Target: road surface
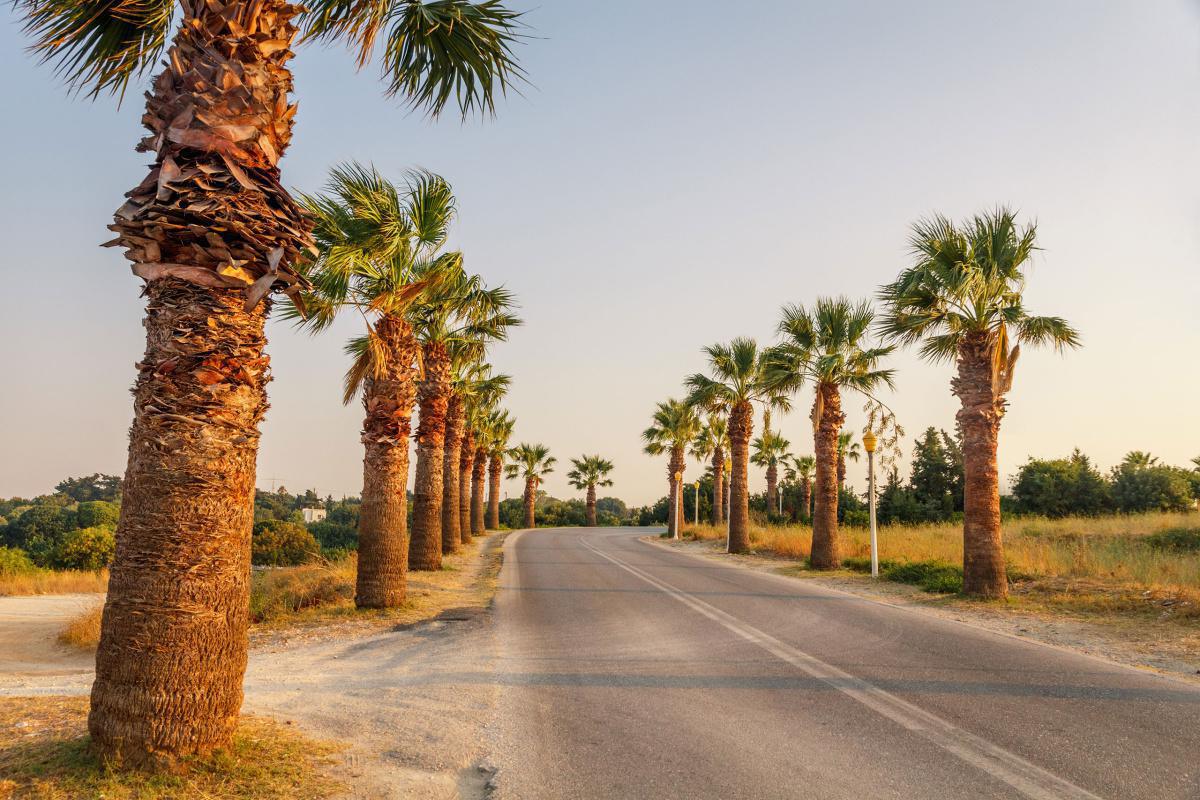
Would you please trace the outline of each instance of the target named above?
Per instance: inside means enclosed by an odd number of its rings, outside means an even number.
[[[496,726],[492,733],[498,798],[723,798],[980,798],[1197,800],[1200,796],[1200,690],[1183,683],[791,579],[720,564],[639,540],[644,529],[526,531],[508,538],[496,610],[500,695]]]

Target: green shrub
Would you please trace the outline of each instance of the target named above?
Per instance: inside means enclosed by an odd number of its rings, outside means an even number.
[[[118,505],[105,501],[98,501],[81,502],[76,510],[76,523],[79,528],[88,528],[100,526],[116,526],[118,522],[120,509]]]
[[[294,566],[310,562],[320,554],[320,546],[314,537],[303,525],[279,520],[266,520],[255,524],[252,539],[252,564],[262,566]]]
[[[0,576],[24,575],[36,572],[38,569],[25,552],[15,548],[0,546]]]
[[[308,524],[308,530],[321,546],[322,553],[328,558],[333,558],[334,551],[343,553],[356,550],[358,545],[358,534],[355,526],[325,521]]]
[[[929,593],[957,593],[962,591],[963,576],[961,567],[938,561],[917,561],[897,564],[880,573],[888,580],[917,585]]]
[[[94,571],[106,567],[111,563],[115,550],[115,539],[112,531],[109,527],[94,526],[67,532],[55,549],[52,566],[57,569],[69,569]]]
[[[1157,549],[1190,552],[1200,551],[1200,528],[1174,528],[1147,535],[1144,540],[1150,547]]]

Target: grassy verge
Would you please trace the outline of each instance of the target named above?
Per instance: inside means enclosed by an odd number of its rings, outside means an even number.
[[[1188,512],[1054,520],[1032,518],[1005,520],[1003,532],[1014,601],[1050,610],[1068,610],[1083,613],[1136,613],[1193,625],[1200,621],[1200,513]],[[879,531],[881,578],[919,586],[935,594],[961,591],[962,529],[958,523],[908,526],[882,526]],[[751,527],[751,545],[758,554],[800,561],[808,560],[812,530],[806,526]],[[841,528],[844,567],[853,572],[869,572],[869,533],[862,528]],[[724,527],[694,526],[684,528],[683,535],[702,540],[724,539]]]
[[[11,596],[49,594],[104,593],[107,589],[109,575],[107,569],[93,572],[72,570],[56,571],[35,568],[31,570],[16,572],[0,572],[0,596]]]
[[[189,800],[212,797],[233,800],[315,799],[333,797],[347,788],[327,775],[330,757],[339,747],[306,738],[290,727],[263,718],[243,717],[231,749],[186,761],[178,775],[114,771],[89,753],[86,731],[87,697],[39,697],[35,698],[0,698],[0,799],[75,800],[79,798]]]
[[[405,624],[428,619],[450,608],[485,607],[494,593],[500,563],[499,536],[489,540],[479,539],[465,545],[461,552],[445,558],[441,572],[410,572],[408,576],[408,601],[400,608],[380,610],[357,610],[353,602],[356,571],[355,555],[336,561],[254,571],[251,584],[250,611],[253,637],[261,637],[284,630],[315,628],[334,622],[373,624],[381,621]],[[99,639],[100,611],[98,607],[84,612],[70,621],[59,637],[62,643],[93,650]]]

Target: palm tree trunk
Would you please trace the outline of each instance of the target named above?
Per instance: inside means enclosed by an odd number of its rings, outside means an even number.
[[[668,516],[668,531],[672,537],[681,536],[682,519],[680,519],[678,513],[681,500],[679,496],[682,480],[675,480],[676,473],[682,474],[686,465],[684,448],[681,444],[672,447],[668,464],[669,478],[671,488],[669,493],[670,505]]]
[[[586,498],[586,527],[597,527],[597,522],[596,502],[597,498],[596,486],[589,483]]]
[[[960,347],[956,375],[952,382],[952,391],[960,399],[961,407],[956,416],[963,438],[964,494],[964,593],[989,598],[1007,597],[1008,586],[1001,531],[997,458],[998,436],[1005,405],[1003,398],[993,387],[991,349],[986,334],[969,334]]]
[[[713,483],[713,499],[712,522],[714,526],[719,525],[724,519],[723,503],[724,499],[724,448],[719,446],[714,449],[712,464],[714,478]]]
[[[407,513],[407,487],[412,408],[415,400],[415,362],[418,346],[410,325],[401,318],[382,317],[375,325],[376,335],[384,342],[389,361],[382,377],[369,377],[363,388],[366,416],[362,438],[366,451],[364,459],[364,485],[360,513],[356,605],[361,608],[397,607],[405,601],[408,558]]]
[[[498,530],[500,526],[499,513],[500,496],[503,467],[503,459],[499,453],[492,453],[489,458],[488,474],[489,478],[489,485],[487,519],[487,528],[491,530]]]
[[[740,401],[731,410],[728,427],[731,452],[731,464],[729,514],[729,528],[728,549],[730,553],[743,553],[749,550],[748,472],[749,444],[753,427],[753,417],[751,404],[747,401]]]
[[[809,478],[802,479],[800,488],[801,494],[801,507],[802,519],[812,520],[812,484]]]
[[[839,389],[836,385],[822,383],[818,387],[821,399],[821,413],[815,435],[816,484],[813,517],[813,532],[810,562],[813,569],[834,569],[840,565],[838,534],[838,522],[837,437],[845,418],[841,410]]]
[[[442,554],[449,554],[458,550],[461,542],[460,485],[461,446],[464,423],[464,411],[461,398],[452,390],[448,401],[444,445],[443,472],[443,497],[441,515]]]
[[[836,467],[837,483],[839,491],[844,484],[847,472],[847,464],[844,452],[839,450],[837,457]]]
[[[459,477],[460,489],[459,512],[460,544],[470,543],[472,530],[471,522],[472,472],[475,453],[474,432],[467,426],[462,439],[459,466]]]
[[[778,472],[776,463],[770,463],[766,469],[767,491],[766,496],[768,512],[768,517],[777,513],[778,503]]]
[[[473,536],[478,537],[485,535],[484,515],[485,495],[485,482],[487,471],[487,454],[485,448],[479,447],[475,451],[472,469],[472,492],[470,513],[471,521],[471,532]]]
[[[450,387],[450,364],[445,345],[439,342],[429,342],[422,347],[422,357],[425,376],[418,388],[420,419],[417,431],[417,460],[414,484],[414,499],[413,518],[408,557],[410,570],[440,570],[442,563],[442,513],[446,417]]]
[[[287,66],[296,29],[290,19],[299,9],[280,0],[252,4],[189,4],[168,56],[172,65],[156,77],[142,120],[151,133],[137,148],[157,154],[147,178],[129,193],[112,226],[137,275],[147,281],[146,348],[134,389],[134,414],[117,545],[103,617],[88,724],[94,746],[103,759],[133,765],[169,765],[180,757],[228,745],[238,720],[247,650],[250,533],[260,423],[267,406],[268,360],[264,354],[266,305],[258,303],[273,287],[298,288],[291,265],[309,237],[304,217],[281,184],[277,161],[289,144],[295,106],[287,102],[293,81]]]
[[[525,509],[525,528],[530,529],[535,528],[535,512],[537,488],[537,477],[527,477],[523,497]]]

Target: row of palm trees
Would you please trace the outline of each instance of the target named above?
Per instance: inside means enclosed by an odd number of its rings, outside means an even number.
[[[920,344],[920,356],[932,362],[952,361],[957,365],[950,389],[962,404],[956,416],[963,441],[965,497],[964,522],[964,593],[986,597],[1005,597],[1007,578],[1000,529],[997,441],[1021,345],[1049,345],[1060,351],[1079,346],[1078,334],[1063,318],[1031,315],[1022,303],[1026,274],[1036,248],[1036,225],[1019,226],[1012,211],[1001,207],[958,224],[940,215],[913,225],[910,243],[914,263],[878,291],[883,310],[877,314],[870,301],[820,297],[812,306],[785,305],[777,329],[781,341],[766,348],[745,337],[704,348],[710,370],[685,378],[686,397],[659,402],[643,438],[648,454],[669,454],[669,533],[678,536],[677,499],[688,445],[697,457],[712,459],[714,521],[721,519],[726,446],[730,452],[728,550],[735,554],[749,549],[747,477],[755,403],[764,409],[764,432],[753,443],[756,461],[766,467],[768,507],[773,507],[778,467],[790,445],[770,427],[770,410],[790,408],[791,397],[803,386],[813,386],[814,468],[811,565],[816,569],[834,569],[841,563],[837,511],[839,488],[845,476],[845,458],[854,456],[842,408],[843,393],[851,392],[866,399],[870,428],[878,428],[882,439],[895,445],[897,426],[878,391],[893,387],[894,370],[881,366],[898,346]]]
[[[430,412],[419,433],[423,536],[430,530],[439,452],[444,485],[454,462],[436,442],[440,402],[473,397],[466,384],[487,379],[466,369],[473,359],[406,314],[418,294],[484,291],[450,268],[451,255],[425,258],[440,236],[436,229],[378,230],[396,259],[379,261],[368,276],[324,262],[324,274],[307,275],[315,235],[330,247],[343,222],[359,224],[345,196],[294,200],[281,181],[279,164],[291,141],[296,112],[290,64],[296,40],[346,44],[364,65],[380,41],[386,93],[437,116],[454,104],[463,114],[492,112],[495,97],[523,75],[513,56],[520,16],[498,0],[383,0],[371,3],[313,0],[301,6],[288,0],[206,0],[144,3],[97,0],[15,0],[36,54],[55,65],[74,91],[123,95],[131,80],[162,64],[147,93],[143,122],[149,132],[137,149],[154,155],[148,174],[127,196],[110,226],[146,290],[146,350],[138,368],[123,502],[97,657],[89,723],[93,746],[106,761],[136,765],[168,762],[228,745],[238,720],[248,645],[250,536],[260,422],[268,406],[265,321],[274,295],[286,296],[315,328],[348,303],[367,319],[368,333],[350,344],[355,363],[347,382],[347,397],[361,393],[366,410],[361,604],[390,606],[401,601],[407,556],[403,531],[410,411],[418,393]],[[431,175],[414,175],[415,195],[448,204],[451,196]],[[433,210],[411,207],[395,221],[437,218]],[[464,430],[481,430],[469,407],[463,406]],[[478,456],[481,448],[469,437],[458,455]],[[429,352],[430,369],[418,375],[411,366]],[[355,276],[342,288],[332,285],[338,274]],[[376,202],[387,188],[371,187]],[[419,552],[433,557],[427,540]]]

